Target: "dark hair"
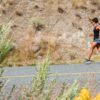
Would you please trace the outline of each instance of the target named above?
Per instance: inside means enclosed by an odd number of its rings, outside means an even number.
[[[92,19],[93,22],[98,23],[99,21],[97,17],[96,17]]]

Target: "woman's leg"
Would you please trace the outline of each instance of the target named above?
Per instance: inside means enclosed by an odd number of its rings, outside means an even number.
[[[98,52],[100,52],[100,44],[98,44],[97,47]]]
[[[94,50],[97,45],[97,43],[96,42],[92,42],[91,45],[91,47],[88,52],[87,57],[88,60],[91,60],[92,55]]]

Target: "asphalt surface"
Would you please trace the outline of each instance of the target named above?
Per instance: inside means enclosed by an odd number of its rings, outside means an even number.
[[[77,79],[83,82],[88,81],[92,79],[93,80],[94,78],[97,83],[98,81],[100,86],[100,63],[92,63],[94,64],[84,65],[86,64],[82,64],[78,65],[80,64],[66,65],[53,65],[49,67],[49,72],[48,70],[49,75],[48,77],[48,81],[50,81],[54,79],[56,79],[58,83],[66,82],[67,84],[67,82],[70,83],[74,81],[76,79]],[[28,67],[27,66],[25,67],[16,67],[10,68],[6,67],[4,68],[4,72],[1,78],[0,77],[0,81],[2,79],[4,80],[8,80],[7,86],[5,86],[9,89],[14,85],[18,86],[19,87],[23,85],[31,85],[31,80],[32,82],[33,77],[36,73],[36,71],[35,67],[30,67],[32,66]]]

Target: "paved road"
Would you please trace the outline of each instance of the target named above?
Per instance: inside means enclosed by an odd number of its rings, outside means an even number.
[[[86,65],[82,64],[78,65],[79,64],[71,65],[53,65],[49,67],[49,74],[51,74],[48,79],[49,79],[49,81],[53,79],[56,79],[58,83],[67,82],[73,82],[77,77],[81,82],[81,80],[84,81],[82,80],[86,81],[94,78],[96,81],[100,81],[100,63],[93,63],[95,64]],[[32,80],[32,76],[35,75],[36,72],[35,67],[15,67],[11,68],[5,67],[4,70],[5,70],[3,74],[4,78],[7,78],[5,79],[9,80],[8,85],[6,85],[10,88],[13,86],[11,85],[15,85],[14,84],[18,86],[25,85],[30,85]],[[7,76],[9,77],[4,77]],[[12,77],[13,76],[15,77]]]

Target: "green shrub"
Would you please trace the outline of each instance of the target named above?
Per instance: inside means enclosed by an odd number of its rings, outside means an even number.
[[[68,89],[68,91],[64,91],[62,95],[58,96],[59,97],[55,100],[73,100],[75,96],[77,96],[79,92],[79,85],[77,81],[75,81]]]
[[[8,33],[10,29],[10,25],[9,24],[7,25],[0,25],[0,60],[1,62],[8,53],[10,51],[12,47],[11,39],[8,38],[9,34]]]
[[[54,89],[56,84],[56,80],[54,80],[50,82],[49,85],[46,86],[46,90],[44,91],[42,96],[43,100],[51,100],[51,99],[53,92]]]
[[[48,73],[48,68],[50,64],[49,57],[47,56],[43,61],[42,63],[41,61],[41,63],[37,65],[37,73],[35,77],[33,79],[32,86],[32,90],[33,94],[37,97],[39,97],[39,95],[41,95],[43,93],[47,79]]]

